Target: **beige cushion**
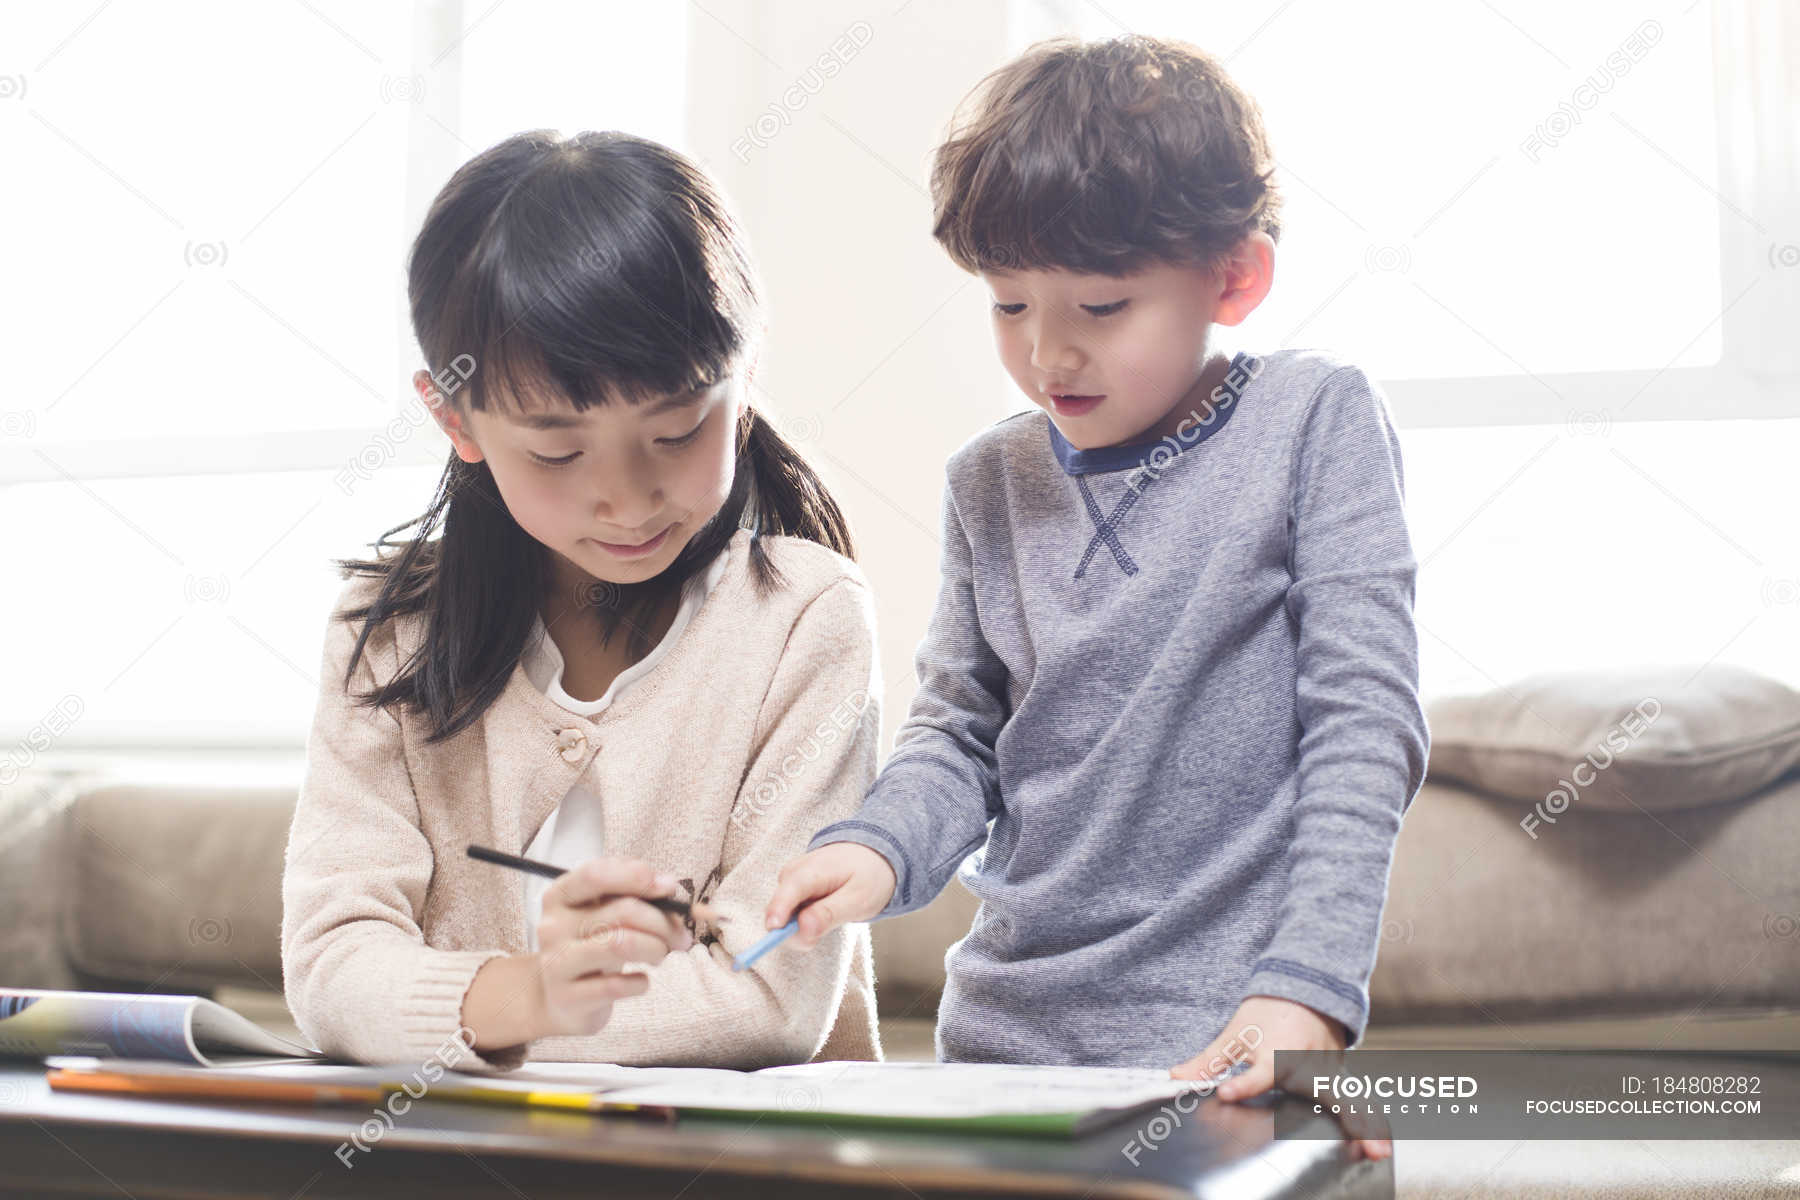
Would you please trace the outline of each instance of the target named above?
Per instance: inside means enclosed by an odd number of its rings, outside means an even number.
[[[286,839],[297,792],[290,784],[150,782],[148,772],[131,774],[132,782],[95,780],[83,787],[69,811],[70,862],[62,937],[73,965],[103,980],[132,981],[161,990],[206,990],[223,983],[254,984],[280,990],[280,885]],[[253,772],[226,772],[248,780]]]
[[[1800,692],[1765,676],[1731,665],[1546,673],[1482,694],[1440,699],[1429,706],[1431,778],[1542,806],[1551,814],[1575,807],[1622,811],[1678,809],[1733,801],[1758,791],[1800,766]]]
[[[1800,1010],[1800,871],[1795,871],[1795,847],[1800,845],[1800,778],[1793,778],[1746,799],[1712,806],[1655,813],[1576,806],[1527,833],[1518,803],[1427,780],[1406,814],[1395,850],[1371,994],[1371,1023],[1501,1022],[1675,1012],[1712,1016],[1755,1010]]]
[[[15,776],[7,769],[8,759],[0,756],[0,914],[0,983],[17,987],[67,989],[79,986],[57,930],[66,889],[68,811],[76,793],[66,779],[42,770],[27,770]]]

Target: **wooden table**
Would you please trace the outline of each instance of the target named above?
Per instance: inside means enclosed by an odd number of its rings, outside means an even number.
[[[1167,1116],[1153,1128],[1150,1112],[1070,1142],[999,1136],[952,1136],[836,1126],[781,1125],[765,1120],[683,1119],[673,1126],[573,1113],[421,1099],[364,1151],[340,1151],[373,1112],[360,1109],[180,1102],[55,1092],[45,1084],[41,1064],[0,1061],[0,1196],[267,1197],[283,1200],[360,1196],[649,1197],[662,1200],[778,1195],[782,1197],[1038,1195],[1076,1197],[1392,1197],[1392,1161],[1352,1161],[1341,1141],[1274,1140],[1271,1096],[1236,1106],[1205,1098],[1174,1127]],[[1123,1151],[1137,1139],[1136,1164]]]

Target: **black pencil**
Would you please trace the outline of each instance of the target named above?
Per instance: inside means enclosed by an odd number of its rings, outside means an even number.
[[[566,869],[550,864],[472,843],[467,846],[466,854],[472,858],[536,874],[546,878],[555,879],[566,873]],[[654,898],[637,897],[665,912],[684,917],[692,917],[692,905],[687,901],[672,897],[658,897]]]

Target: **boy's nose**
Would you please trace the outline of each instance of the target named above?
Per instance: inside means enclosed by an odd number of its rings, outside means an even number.
[[[1034,344],[1031,362],[1034,367],[1047,373],[1066,373],[1079,365],[1079,351],[1072,341],[1041,334]]]

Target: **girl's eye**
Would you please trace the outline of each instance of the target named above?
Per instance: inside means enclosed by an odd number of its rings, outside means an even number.
[[[692,443],[700,434],[705,424],[704,418],[695,428],[688,433],[679,437],[657,439],[659,444],[675,447],[683,446]]]
[[[685,446],[695,441],[703,430],[705,422],[703,421],[687,434],[674,438],[656,438],[658,444],[675,447]],[[552,468],[566,466],[581,456],[581,452],[575,452],[559,458],[548,458],[529,451],[530,459],[541,465]]]
[[[1004,304],[996,302],[992,308],[997,312],[1007,316],[1016,315],[1026,307],[1024,303]]]
[[[1130,300],[1122,300],[1104,305],[1082,305],[1081,307],[1090,314],[1096,317],[1103,317],[1112,315],[1124,309],[1128,304]]]

